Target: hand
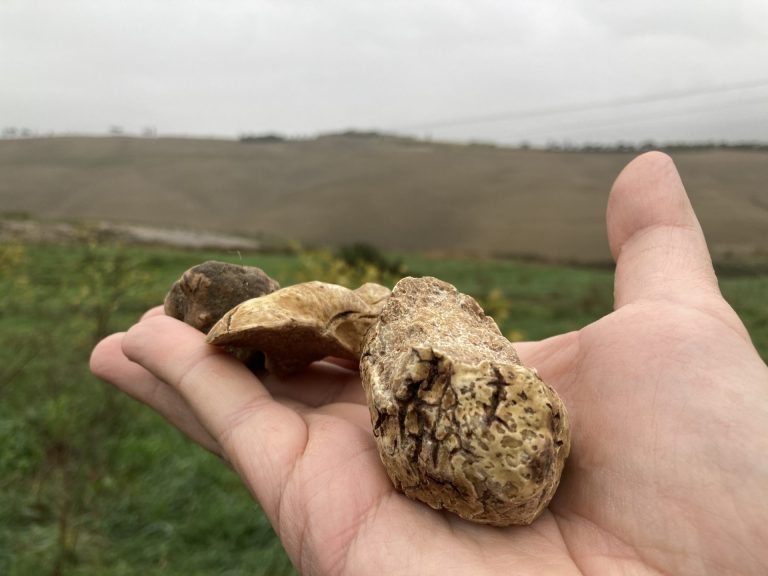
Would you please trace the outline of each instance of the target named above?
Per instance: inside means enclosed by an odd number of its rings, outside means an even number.
[[[768,369],[756,352],[741,321],[720,295],[703,235],[672,162],[663,154],[649,153],[633,161],[617,179],[609,199],[607,219],[610,247],[616,260],[615,311],[581,330],[517,347],[522,358],[562,395],[570,414],[573,446],[561,485],[548,510],[532,526],[501,529],[471,524],[449,513],[436,512],[394,491],[379,461],[357,372],[323,362],[290,381],[260,380],[238,362],[206,345],[202,334],[155,309],[126,333],[112,335],[96,346],[91,363],[94,373],[154,408],[195,441],[222,456],[233,466],[265,511],[296,567],[306,574],[659,574],[767,574],[768,566]]]

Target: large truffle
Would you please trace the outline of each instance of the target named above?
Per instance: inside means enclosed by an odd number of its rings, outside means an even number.
[[[474,299],[458,292],[453,286],[434,278],[405,278],[397,284],[363,343],[361,372],[379,452],[390,478],[400,491],[437,509],[447,509],[469,520],[495,525],[530,524],[548,504],[557,487],[570,446],[569,426],[565,407],[555,392],[539,378],[535,370],[522,366],[512,344],[503,337],[493,320],[485,315]]]

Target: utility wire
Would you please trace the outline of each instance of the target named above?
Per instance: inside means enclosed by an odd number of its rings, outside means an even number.
[[[516,138],[539,138],[564,132],[568,134],[595,131],[620,127],[629,127],[669,120],[682,120],[689,117],[708,113],[708,119],[722,111],[736,108],[742,112],[746,107],[757,104],[765,104],[762,115],[755,116],[755,111],[749,111],[750,117],[759,122],[768,117],[768,97],[761,96],[735,100],[725,103],[700,105],[682,110],[670,111],[650,114],[646,113],[629,116],[623,115],[620,119],[605,121],[574,122],[566,123],[561,122],[556,125],[547,127],[538,126],[532,131],[524,130],[517,134]],[[506,139],[513,138],[509,133],[502,136]]]
[[[647,103],[688,98],[696,96],[722,93],[768,87],[768,78],[734,83],[708,86],[704,86],[694,89],[671,91],[648,94],[642,96],[621,98],[587,103],[578,103],[567,105],[514,110],[486,115],[461,117],[433,121],[399,127],[398,130],[417,130],[443,128],[488,123],[523,117],[537,117],[600,109],[621,107]]]
[[[572,125],[552,127],[548,130],[541,130],[534,132],[523,132],[512,135],[508,134],[503,137],[504,141],[534,140],[578,137],[579,134],[589,133],[598,134],[606,130],[647,128],[658,126],[659,122],[672,122],[684,119],[681,115],[674,113],[670,114],[663,114],[646,118],[631,118],[609,123],[582,125]],[[730,124],[736,123],[741,124],[749,122],[751,127],[768,126],[768,115],[756,116],[752,114],[747,117],[743,116],[737,116],[729,120]],[[613,136],[612,140],[618,141],[625,140],[638,140],[638,138]],[[728,140],[728,138],[720,138],[712,137],[711,140]]]

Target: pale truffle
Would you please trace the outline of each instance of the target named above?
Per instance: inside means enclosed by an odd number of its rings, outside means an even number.
[[[233,348],[240,354],[258,351],[266,355],[266,369],[279,376],[287,376],[303,369],[313,362],[329,356],[357,360],[360,356],[363,337],[377,317],[383,302],[389,294],[388,288],[368,283],[356,291],[337,285],[314,281],[286,287],[264,296],[243,302],[225,314],[209,331],[207,341],[211,344]]]
[[[447,509],[468,520],[500,526],[531,523],[549,503],[557,487],[570,446],[569,426],[565,407],[555,392],[539,378],[535,370],[522,366],[513,347],[473,298],[460,293],[451,285],[434,278],[405,278],[396,285],[377,320],[364,339],[361,373],[380,456],[389,475],[398,490],[437,509]]]

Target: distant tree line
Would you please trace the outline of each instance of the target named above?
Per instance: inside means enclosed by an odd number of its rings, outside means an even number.
[[[0,137],[7,139],[32,138],[41,137],[68,136],[76,136],[83,135],[83,133],[72,132],[68,133],[58,133],[51,131],[43,133],[24,127],[7,126],[0,131]],[[132,134],[119,125],[113,125],[108,128],[106,134],[110,136],[131,136]],[[145,138],[153,138],[157,137],[157,129],[153,126],[147,126],[141,130],[141,136]]]
[[[37,135],[34,131],[28,128],[24,127],[19,128],[15,127],[5,127],[2,131],[2,138],[27,138],[32,137]]]
[[[285,136],[274,132],[260,133],[247,133],[240,135],[239,141],[245,143],[274,143],[300,139],[301,140],[322,138],[335,137],[363,139],[373,139],[390,137],[388,134],[376,131],[369,130],[365,131],[361,130],[347,130],[340,132],[321,134],[315,137],[307,138],[294,138]]]
[[[244,134],[239,137],[239,141],[245,143],[275,143],[287,141],[285,137],[281,135],[273,133],[266,133],[264,134]]]
[[[746,141],[716,141],[694,141],[690,142],[682,141],[659,142],[649,141],[638,143],[619,142],[615,143],[583,143],[579,144],[550,142],[540,149],[555,151],[596,152],[643,152],[653,150],[679,151],[712,149],[735,150],[768,150],[768,142]],[[530,148],[526,144],[520,148]]]
[[[511,145],[499,144],[489,141],[452,142],[450,144],[495,148],[516,148],[524,150],[539,150],[565,152],[607,152],[628,153],[654,150],[681,151],[711,149],[734,150],[768,150],[768,142],[711,140],[703,141],[674,141],[658,142],[649,140],[641,142],[629,142],[601,143],[584,142],[580,143],[551,141],[543,145],[534,145],[526,141]],[[298,137],[283,135],[275,132],[255,133],[243,133],[238,138],[239,142],[253,144],[264,144],[312,140],[327,138],[341,138],[365,140],[388,139],[396,139],[404,143],[411,142],[427,142],[431,144],[440,144],[439,140],[401,135],[371,130],[351,130]],[[42,134],[29,128],[9,126],[2,129],[0,135],[6,139],[29,138],[44,136],[50,137],[58,135],[53,132]],[[106,132],[110,136],[131,136],[120,125],[111,125]],[[146,138],[158,138],[157,129],[151,125],[141,131],[140,136]]]

